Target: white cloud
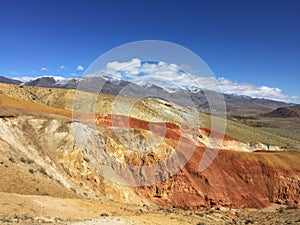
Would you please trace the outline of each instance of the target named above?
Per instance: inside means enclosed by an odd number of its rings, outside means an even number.
[[[126,62],[118,62],[116,61],[107,63],[105,71],[108,74],[113,74],[117,72],[117,71],[121,71],[127,75],[134,76],[140,73],[141,61],[140,59],[134,58],[130,61]]]
[[[62,69],[60,70],[67,68],[63,65],[62,65],[58,68],[60,69]]]
[[[157,63],[146,63],[137,58],[133,58],[132,60],[125,62],[121,62],[115,61],[107,63],[105,70],[103,71],[104,75],[121,78],[135,83],[143,81],[153,83],[160,86],[165,86],[173,88],[180,87],[188,87],[195,86],[200,88],[223,92],[228,94],[245,95],[258,98],[264,98],[289,102],[300,102],[300,96],[290,96],[284,93],[281,89],[274,87],[262,86],[246,83],[242,83],[233,81],[224,77],[219,78],[211,77],[200,77],[184,71],[192,71],[185,67],[184,69],[175,64],[170,64],[161,61]]]
[[[293,102],[300,102],[300,96],[291,96],[284,93],[281,89],[274,87],[270,87],[262,85],[262,86],[255,85],[247,83],[241,83],[229,80],[229,79],[222,77],[217,79],[220,88],[223,93],[242,95],[245,95],[258,98],[264,98],[282,101]]]
[[[78,71],[83,71],[84,69],[85,68],[81,65],[78,65],[77,68]]]
[[[47,71],[49,69],[45,67],[43,67],[39,70],[43,71]]]
[[[184,85],[188,85],[189,79],[186,78],[187,74],[181,72],[179,67],[174,64],[168,64],[164,62],[152,63],[142,63],[140,59],[135,58],[127,62],[118,62],[116,61],[107,63],[105,70],[102,72],[106,75],[116,77],[134,82],[146,81],[154,83],[158,85],[165,86],[165,85],[179,87]]]

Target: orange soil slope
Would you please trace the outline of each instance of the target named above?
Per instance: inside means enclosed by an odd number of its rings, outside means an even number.
[[[0,105],[6,107],[10,107],[20,109],[37,112],[41,112],[46,113],[53,114],[70,117],[72,116],[72,112],[68,110],[61,109],[40,104],[27,101],[21,100],[6,96],[0,94]]]

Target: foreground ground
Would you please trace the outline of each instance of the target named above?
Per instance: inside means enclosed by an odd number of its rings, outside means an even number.
[[[261,210],[245,209],[241,210],[221,208],[217,208],[209,210],[205,210],[191,211],[175,209],[166,209],[155,206],[142,206],[126,205],[113,202],[103,202],[95,200],[64,198],[57,198],[45,196],[22,195],[11,193],[2,193],[0,195],[0,224],[59,224],[81,225],[106,224],[131,224],[138,225],[142,224],[149,225],[170,224],[175,225],[184,224],[201,225],[208,224],[300,224],[300,210],[296,207],[283,207],[279,205],[274,205],[266,209]]]

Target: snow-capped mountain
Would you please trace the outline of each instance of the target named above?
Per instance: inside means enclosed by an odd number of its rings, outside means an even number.
[[[163,98],[181,105],[186,106],[186,97],[193,101],[198,110],[202,111],[209,112],[210,108],[206,95],[208,93],[212,96],[217,92],[202,89],[196,86],[184,87],[179,88],[175,87],[160,86],[147,81],[142,81],[134,83],[114,77],[98,76],[92,76],[77,78],[65,78],[57,76],[44,76],[22,83],[21,81],[9,79],[10,78],[0,77],[0,83],[6,83],[27,86],[34,86],[51,88],[78,89],[85,91],[100,92],[108,94],[119,95],[125,95],[133,97],[146,96]],[[261,113],[280,107],[291,106],[292,104],[266,99],[258,98],[254,98],[247,96],[242,96],[230,94],[224,94],[224,99],[226,104],[227,112],[235,114],[254,113],[259,109]]]
[[[51,88],[59,88],[76,89],[79,81],[80,81],[80,78],[66,78],[58,76],[41,76],[43,77],[38,77],[34,79],[21,83],[21,85],[28,86],[48,87]]]

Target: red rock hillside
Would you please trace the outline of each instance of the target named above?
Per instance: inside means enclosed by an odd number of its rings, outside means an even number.
[[[229,151],[220,151],[211,165],[203,172],[199,172],[199,164],[204,150],[198,147],[195,153],[187,165],[177,174],[166,181],[156,185],[136,189],[136,192],[147,197],[154,202],[166,206],[172,206],[184,208],[195,209],[201,207],[223,206],[234,207],[266,207],[272,203],[277,203],[291,205],[298,204],[300,192],[300,170],[299,165],[300,153],[296,152],[281,152],[277,153],[271,152],[265,153],[261,152],[257,153],[249,153]]]
[[[251,207],[255,208],[266,207],[273,203],[292,205],[299,203],[300,189],[300,152],[250,152],[244,151],[245,145],[237,140],[225,135],[223,144],[224,150],[220,150],[213,162],[206,170],[200,172],[199,165],[205,149],[203,142],[199,142],[195,152],[190,160],[184,168],[177,174],[165,181],[155,185],[139,187],[135,188],[136,193],[142,196],[146,196],[149,200],[162,206],[195,209],[203,207],[225,206],[228,207]],[[121,116],[117,116],[114,123],[111,122],[112,115],[103,115],[96,118],[97,123],[108,126],[127,127],[141,129],[149,129],[149,122],[131,118],[124,122],[125,118]],[[177,140],[182,130],[176,125],[169,123],[165,125],[157,123],[156,126],[165,126],[167,139]],[[199,132],[202,138],[206,137],[210,134],[210,130],[200,128]],[[193,139],[186,138],[181,148],[188,148]],[[234,149],[228,148],[230,142],[235,144],[230,147],[235,146],[241,149]],[[158,128],[151,130],[157,134],[162,134]],[[215,151],[211,149],[211,154]]]

